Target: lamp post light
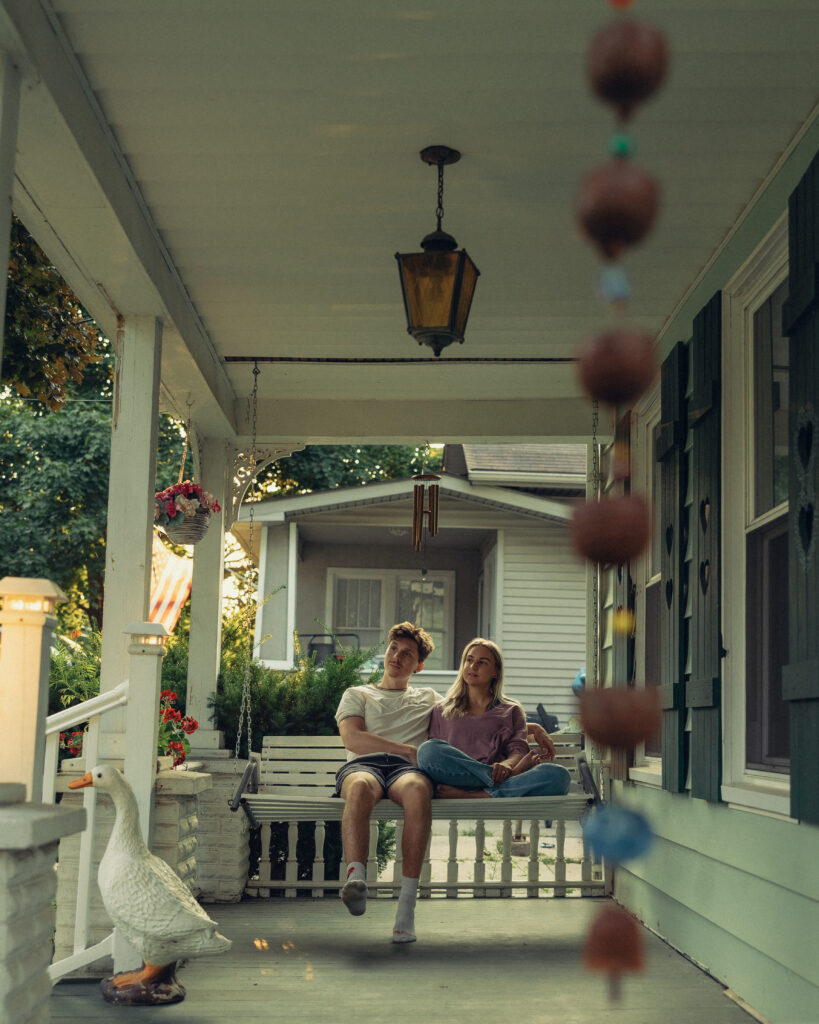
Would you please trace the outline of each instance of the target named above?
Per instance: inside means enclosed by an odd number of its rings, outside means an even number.
[[[0,580],[0,599],[3,605],[0,615],[0,706],[3,715],[4,741],[0,748],[0,781],[25,783],[28,801],[38,803],[42,795],[42,777],[45,752],[45,728],[48,709],[48,685],[50,665],[50,653],[56,619],[54,615],[56,604],[67,599],[58,586],[46,579],[6,577]]]
[[[437,228],[421,241],[422,253],[396,253],[409,334],[421,344],[427,344],[438,357],[443,348],[456,341],[462,344],[479,271],[465,250],[457,250],[457,242],[453,236],[442,230],[443,206],[443,167],[459,161],[461,153],[447,146],[428,146],[420,154],[422,161],[438,168]]]

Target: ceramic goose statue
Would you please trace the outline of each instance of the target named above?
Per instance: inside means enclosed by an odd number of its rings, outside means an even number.
[[[110,794],[115,807],[115,822],[98,871],[98,883],[104,906],[112,922],[144,958],[141,970],[120,973],[102,984],[103,995],[108,1001],[129,1004],[177,1002],[184,998],[185,990],[174,976],[177,960],[228,951],[233,943],[217,931],[217,925],[205,912],[170,866],[148,850],[141,834],[137,802],[130,784],[119,770],[103,764],[68,784],[71,789],[93,786]]]

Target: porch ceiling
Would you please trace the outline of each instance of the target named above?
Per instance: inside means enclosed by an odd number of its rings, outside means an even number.
[[[427,356],[406,334],[393,252],[413,250],[434,222],[435,175],[416,155],[425,144],[443,142],[461,149],[464,158],[447,172],[445,224],[482,270],[464,346],[446,350],[449,363],[279,363],[261,368],[259,422],[262,437],[281,442],[432,440],[553,440],[586,434],[589,417],[569,364],[478,364],[463,360],[565,358],[603,319],[594,295],[597,261],[571,223],[572,200],[580,175],[604,159],[613,119],[589,94],[582,73],[588,36],[612,15],[602,2],[523,0],[510,9],[491,0],[419,5],[403,1],[264,0],[0,0],[0,44],[18,57],[24,72],[15,207],[105,329],[112,332],[115,315],[159,315],[167,322],[162,374],[167,404],[183,412],[190,398],[198,430],[212,436],[246,435],[251,365],[223,362],[232,356],[383,359]],[[815,0],[654,0],[638,12],[667,30],[674,58],[669,85],[636,119],[639,159],[662,179],[665,207],[651,243],[628,259],[635,283],[630,321],[659,332],[773,166],[812,116],[816,97],[817,17]]]

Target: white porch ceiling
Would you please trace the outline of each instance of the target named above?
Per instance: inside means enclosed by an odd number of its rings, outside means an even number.
[[[275,442],[565,440],[588,433],[589,414],[568,363],[474,363],[482,358],[565,359],[606,317],[595,295],[596,257],[572,225],[571,204],[580,175],[604,159],[613,117],[590,96],[582,74],[590,34],[614,15],[603,0],[453,0],[445,4],[381,0],[0,0],[0,44],[19,58],[24,75],[15,207],[105,329],[113,331],[114,314],[161,316],[167,325],[162,369],[167,402],[183,412],[189,399],[201,434],[231,437],[245,433],[251,364],[223,362],[234,356],[368,360],[428,357],[424,364],[279,362],[261,367],[259,424],[263,437]],[[635,289],[629,321],[659,332],[788,146],[815,116],[819,22],[817,0],[643,0],[634,11],[668,32],[673,62],[667,88],[638,114],[633,127],[640,160],[661,179],[665,204],[654,235],[628,259]],[[431,142],[460,148],[463,160],[446,171],[445,224],[482,270],[464,345],[445,350],[443,364],[406,335],[394,251],[411,251],[434,225],[435,175],[416,155]]]

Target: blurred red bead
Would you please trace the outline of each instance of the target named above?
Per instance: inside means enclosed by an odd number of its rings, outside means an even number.
[[[589,172],[582,180],[575,201],[575,216],[584,233],[594,242],[603,257],[616,260],[624,249],[641,241],[652,228],[659,205],[659,186],[654,178],[633,162],[620,158],[616,158],[606,164]]]
[[[584,964],[589,970],[604,971],[609,975],[611,996],[615,1000],[619,995],[619,980],[621,973],[642,971],[644,963],[642,939],[639,926],[633,917],[616,904],[610,904],[601,910],[591,924],[584,951]]]
[[[574,549],[582,557],[605,566],[625,563],[639,556],[648,544],[650,533],[650,510],[647,502],[641,495],[630,493],[613,497],[609,497],[576,506],[573,512],[571,531]]]
[[[662,721],[657,686],[643,688],[619,687],[583,690],[578,696],[580,720],[584,733],[595,742],[613,749],[630,749],[640,742],[655,740],[660,735]]]
[[[579,380],[585,392],[592,398],[611,405],[630,404],[650,387],[657,375],[658,369],[654,335],[634,329],[618,328],[600,333],[585,343],[578,352],[577,369]]]
[[[627,120],[637,105],[647,99],[659,89],[666,75],[668,64],[668,48],[665,35],[653,25],[630,19],[617,19],[599,30],[592,39],[587,54],[587,76],[592,89],[600,99],[614,107],[623,121]]]

